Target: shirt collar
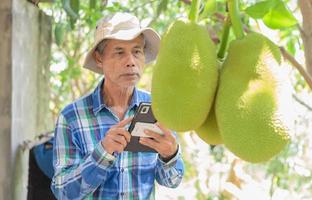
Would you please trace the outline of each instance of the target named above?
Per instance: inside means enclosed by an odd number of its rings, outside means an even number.
[[[104,81],[105,79],[103,78],[95,89],[92,94],[93,104],[93,111],[95,115],[104,108],[108,109],[108,107],[105,103],[102,95],[102,91],[103,85],[105,81]],[[131,101],[129,107],[130,109],[134,107],[134,106],[138,106],[140,102],[139,101],[138,95],[138,91],[136,87],[135,86],[133,93]]]

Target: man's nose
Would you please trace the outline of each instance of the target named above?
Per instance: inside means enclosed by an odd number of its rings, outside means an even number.
[[[133,55],[131,54],[129,54],[127,60],[127,65],[125,66],[130,67],[134,67],[135,65],[135,59]]]

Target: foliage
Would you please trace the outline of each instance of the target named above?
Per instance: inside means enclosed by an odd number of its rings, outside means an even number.
[[[281,154],[269,162],[255,165],[243,162],[236,162],[234,156],[221,146],[211,147],[202,142],[195,134],[189,133],[180,134],[186,169],[186,175],[182,185],[178,188],[176,193],[172,195],[162,196],[158,199],[168,198],[191,199],[243,199],[245,193],[252,191],[260,191],[266,195],[263,199],[312,199],[311,169],[312,161],[308,154],[312,147],[312,141],[308,137],[308,130],[311,130],[311,112],[301,105],[294,103],[297,112],[295,124],[293,128],[292,142]],[[54,3],[39,3],[40,8],[53,17],[53,26],[54,42],[52,46],[51,75],[50,81],[51,95],[50,108],[55,118],[63,107],[70,102],[91,91],[101,77],[82,68],[84,57],[93,40],[93,30],[96,25],[96,21],[103,16],[119,11],[131,12],[141,19],[144,26],[150,25],[161,34],[165,31],[169,24],[179,17],[187,17],[191,6],[188,0],[144,0],[140,1],[130,0],[121,1],[91,0],[55,0]],[[296,58],[302,54],[303,46],[298,27],[299,22],[297,5],[294,1],[270,0],[259,1],[255,0],[242,0],[240,6],[241,14],[240,16],[246,28],[266,34],[276,43],[286,48]],[[225,0],[202,1],[198,22],[205,25],[216,42],[222,37],[224,19],[227,15]],[[309,99],[302,95],[307,93],[307,85],[299,73],[291,70],[290,75],[295,93],[305,99]],[[139,85],[149,91],[152,67],[147,67]],[[234,38],[234,33],[230,32],[230,40]],[[196,184],[191,189],[189,183]]]

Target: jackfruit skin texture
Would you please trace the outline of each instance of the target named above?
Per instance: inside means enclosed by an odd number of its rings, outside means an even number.
[[[280,67],[281,57],[278,47],[268,39],[262,35],[257,33],[250,33],[245,38],[231,42],[229,48],[227,57],[223,65],[220,77],[220,82],[216,99],[216,115],[221,136],[226,147],[236,155],[244,160],[255,163],[267,161],[280,152],[289,141],[288,129],[281,119],[278,112],[278,93],[277,89],[280,82],[272,72],[274,68]]]
[[[205,121],[199,128],[195,129],[195,131],[200,138],[205,142],[208,144],[213,145],[223,144],[223,140],[219,131],[215,114],[215,111],[214,106],[213,106],[206,120]]]
[[[211,40],[206,28],[190,22],[178,20],[172,24],[162,38],[158,57],[153,72],[151,92],[152,98],[152,106],[153,112],[157,120],[164,124],[168,128],[178,131],[189,131],[199,127],[206,119],[210,110],[215,93],[218,78],[216,50],[215,46]]]

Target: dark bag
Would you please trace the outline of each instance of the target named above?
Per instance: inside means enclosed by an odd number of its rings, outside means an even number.
[[[27,200],[56,200],[50,188],[51,182],[52,177],[54,172],[52,163],[53,161],[53,142],[54,138],[52,137],[49,141],[45,142],[34,147],[30,150],[29,161],[29,168],[28,187],[28,191]]]

